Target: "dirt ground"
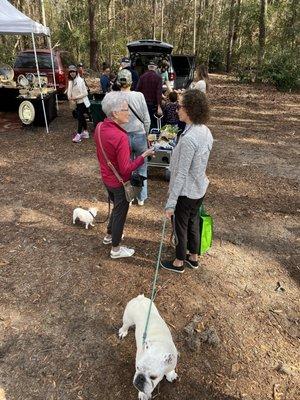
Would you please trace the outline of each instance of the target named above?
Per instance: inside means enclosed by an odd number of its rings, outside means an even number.
[[[0,300],[0,400],[88,400],[137,399],[137,392],[132,383],[135,367],[135,344],[133,331],[121,342],[116,337],[126,302],[140,293],[150,296],[160,239],[167,185],[160,170],[150,170],[149,189],[150,197],[144,207],[131,206],[125,230],[125,243],[136,248],[136,256],[123,260],[110,260],[108,247],[102,244],[106,226],[100,223],[88,230],[72,225],[72,210],[77,206],[99,206],[98,222],[106,216],[107,208],[105,191],[100,181],[93,140],[89,139],[80,144],[73,144],[70,137],[76,126],[66,103],[60,103],[59,117],[50,124],[51,133],[47,136],[42,128],[21,129],[13,116],[0,116],[7,119],[0,132]],[[163,380],[152,397],[161,400],[295,400],[300,398],[299,385],[300,364],[299,357],[299,281],[300,271],[297,244],[299,227],[299,95],[278,93],[274,88],[240,85],[233,78],[215,75],[211,79],[210,99],[212,111],[209,125],[215,140],[208,168],[210,183],[205,203],[208,211],[214,217],[215,231],[213,247],[200,261],[202,266],[196,271],[188,269],[181,276],[160,270],[156,304],[170,328],[180,355],[178,366],[179,380],[172,384]],[[217,336],[217,344],[205,341],[203,333],[212,328]],[[174,253],[166,237],[162,257],[170,257]],[[194,330],[187,333],[185,328],[196,315]]]

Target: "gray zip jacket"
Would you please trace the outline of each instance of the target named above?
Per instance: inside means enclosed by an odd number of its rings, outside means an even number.
[[[206,173],[206,169],[213,142],[213,138],[209,129],[204,125],[193,125],[188,125],[182,134],[177,145],[174,150],[171,158],[170,167],[171,176],[169,186],[169,196],[166,204],[165,209],[175,209],[177,202],[179,196],[185,196],[191,199],[200,199],[205,195],[209,182]]]

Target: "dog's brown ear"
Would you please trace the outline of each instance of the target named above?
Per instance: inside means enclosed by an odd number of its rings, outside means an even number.
[[[168,365],[175,362],[176,355],[171,353],[167,353],[169,354],[165,354],[164,358],[164,362],[167,366]]]

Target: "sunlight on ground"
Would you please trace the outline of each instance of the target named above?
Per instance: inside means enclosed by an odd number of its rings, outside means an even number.
[[[3,157],[1,157],[0,160],[0,167],[9,167],[11,163],[10,162],[9,160]]]
[[[11,223],[15,223],[34,224],[37,226],[46,226],[50,225],[58,227],[62,227],[64,225],[58,220],[50,216],[39,211],[28,208],[21,207],[3,206],[0,211],[0,222]]]
[[[292,103],[288,102],[283,104],[286,104],[284,105],[290,108],[295,108],[299,110],[300,113],[300,107],[298,103]]]
[[[267,146],[271,144],[275,145],[278,143],[270,143],[270,141],[260,139],[256,138],[251,138],[248,137],[244,138],[237,138],[238,141],[250,143],[254,144],[258,144],[265,145]]]
[[[223,177],[217,176],[211,176],[210,181],[214,188],[219,189],[220,192],[225,192],[223,193],[232,192],[234,195],[233,189],[234,191],[234,187],[232,187],[232,179],[230,178],[227,179]],[[246,181],[239,181],[239,188],[238,193],[243,193],[247,194],[248,197],[250,197],[249,193],[253,193],[253,183],[251,182],[247,183]],[[248,166],[250,164],[245,163],[244,166]],[[220,190],[220,189],[224,189],[225,190]]]
[[[0,388],[0,400],[6,400],[5,394],[5,390],[1,387]]]
[[[242,122],[250,123],[254,125],[256,124],[254,123],[262,123],[266,121],[255,119],[257,120],[250,119],[246,119],[233,117],[229,117],[223,118],[225,117],[220,117],[214,116],[214,120],[221,121],[224,123],[229,122],[239,122],[244,123]]]

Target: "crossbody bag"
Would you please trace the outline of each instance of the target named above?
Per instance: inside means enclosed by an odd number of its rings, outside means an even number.
[[[129,202],[133,201],[141,191],[141,187],[133,186],[132,185],[130,180],[129,180],[125,182],[124,181],[114,166],[108,158],[105,151],[104,150],[101,139],[101,125],[99,128],[98,138],[99,136],[99,141],[102,152],[107,164],[110,168],[118,180],[122,185],[124,188],[126,200]]]

